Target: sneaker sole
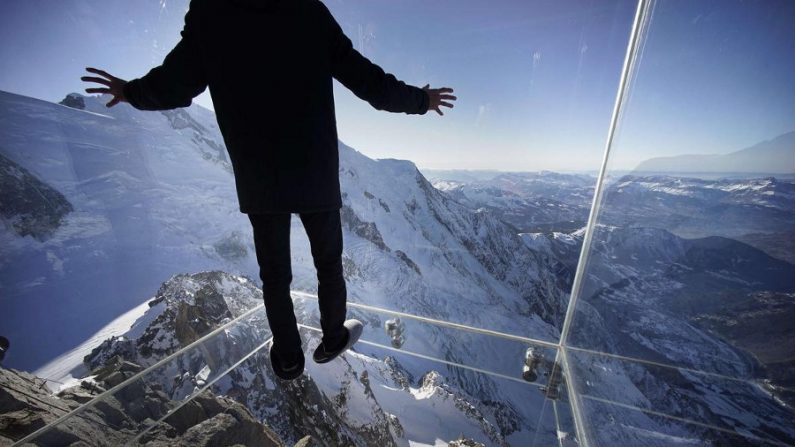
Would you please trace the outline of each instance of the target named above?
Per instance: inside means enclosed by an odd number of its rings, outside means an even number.
[[[351,348],[359,339],[363,332],[363,325],[360,321],[353,319],[349,319],[344,322],[344,325],[348,331],[349,338],[344,348],[334,355],[325,360],[318,361],[313,355],[313,359],[316,363],[321,364],[327,363],[333,360],[337,357]]]
[[[295,379],[301,376],[305,368],[305,358],[303,354],[300,357],[299,363],[299,367],[295,371],[287,372],[278,366],[278,361],[276,361],[272,353],[273,345],[271,342],[269,349],[269,353],[268,353],[272,369],[275,375],[280,379],[286,381],[290,381]]]

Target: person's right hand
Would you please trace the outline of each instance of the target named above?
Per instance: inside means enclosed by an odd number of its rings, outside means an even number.
[[[447,101],[455,101],[457,97],[449,94],[454,92],[454,89],[445,87],[437,89],[430,89],[428,84],[422,88],[429,95],[429,106],[428,110],[435,110],[440,116],[444,115],[440,107],[442,106],[450,108],[455,107],[452,103]]]

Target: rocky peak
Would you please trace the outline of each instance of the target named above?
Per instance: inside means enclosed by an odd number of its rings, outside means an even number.
[[[176,275],[161,286],[156,295],[149,303],[150,308],[145,318],[138,322],[125,334],[107,339],[84,358],[84,362],[90,370],[104,365],[115,356],[147,366],[202,337],[217,327],[262,303],[261,290],[251,279],[215,271]]]
[[[59,102],[59,104],[69,107],[77,109],[84,110],[85,108],[85,103],[84,98],[81,94],[77,93],[69,93],[64,99]]]

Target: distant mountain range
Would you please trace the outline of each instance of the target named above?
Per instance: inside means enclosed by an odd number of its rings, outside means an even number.
[[[795,131],[793,131],[744,149],[729,154],[699,155],[684,155],[654,158],[642,162],[634,171],[642,173],[739,173],[762,174],[790,174],[795,173]]]

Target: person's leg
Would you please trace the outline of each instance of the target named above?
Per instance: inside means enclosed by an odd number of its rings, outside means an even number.
[[[300,214],[302,222],[309,238],[313,259],[317,272],[319,305],[323,335],[322,342],[327,347],[337,347],[346,340],[346,330],[343,325],[346,315],[346,287],[343,275],[342,260],[342,253],[343,245],[341,223],[339,210],[332,211]]]
[[[273,346],[279,357],[287,364],[291,364],[297,359],[302,347],[290,293],[290,286],[292,279],[290,248],[290,222],[291,214],[249,214],[249,218],[252,224],[257,259],[260,267],[260,277],[263,283],[262,290],[266,313],[273,337]]]

